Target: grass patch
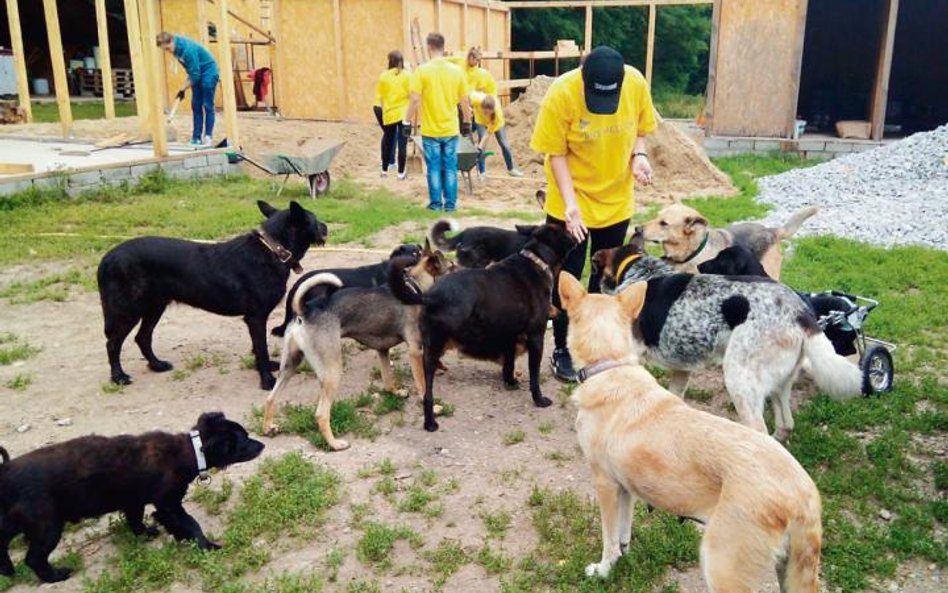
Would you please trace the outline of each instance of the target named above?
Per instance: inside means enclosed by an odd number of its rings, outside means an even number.
[[[435,586],[440,587],[455,573],[463,566],[470,563],[471,559],[469,555],[457,540],[444,540],[433,550],[427,552],[423,555],[431,564]]]
[[[712,400],[715,394],[714,391],[708,389],[688,388],[685,394],[685,399],[706,403]]]
[[[333,400],[330,417],[330,425],[335,436],[350,434],[372,440],[380,434],[372,415],[360,412],[357,399]],[[288,403],[281,407],[276,421],[280,427],[280,431],[285,434],[294,434],[304,438],[316,447],[327,451],[331,450],[319,431],[315,417],[315,406]],[[259,435],[262,430],[263,409],[255,406],[252,410],[250,428]]]
[[[18,280],[0,288],[0,298],[7,298],[11,304],[29,304],[42,301],[63,302],[68,298],[72,291],[77,288],[90,291],[96,289],[97,284],[91,267],[81,270],[75,269],[62,273],[51,274],[34,280]]]
[[[103,101],[70,102],[73,120],[94,119],[101,119],[105,117],[104,105]],[[59,121],[58,107],[56,101],[31,101],[31,109],[34,123],[50,123]],[[135,101],[128,101],[116,100],[114,104],[116,117],[134,116],[137,112]]]
[[[504,553],[503,550],[496,550],[489,545],[486,541],[473,557],[474,562],[484,568],[487,573],[493,575],[506,573],[511,567],[513,563],[512,558]]]
[[[550,434],[555,428],[555,422],[548,420],[540,423],[537,427],[538,432],[542,434]]]
[[[507,433],[503,435],[502,439],[502,443],[506,446],[510,446],[521,443],[526,439],[526,435],[525,431],[519,429]]]
[[[328,574],[327,579],[330,582],[336,582],[338,578],[338,573],[345,561],[346,555],[346,551],[343,549],[335,546],[327,555],[325,563]]]
[[[513,516],[509,511],[502,509],[492,513],[482,513],[481,518],[488,536],[497,539],[504,539],[512,523]]]
[[[33,376],[29,373],[19,373],[12,378],[5,382],[5,386],[10,389],[18,391],[26,390],[33,382]]]
[[[702,112],[705,102],[704,94],[690,94],[678,92],[664,91],[659,90],[654,94],[653,101],[655,108],[664,118],[679,119],[687,119],[694,120]]]
[[[38,588],[44,586],[36,577],[32,570],[26,566],[24,562],[16,562],[14,567],[15,571],[13,577],[8,577],[0,575],[0,592],[6,591],[19,584],[30,585]],[[83,560],[81,554],[77,551],[73,550],[69,550],[64,553],[54,556],[49,562],[55,567],[63,567],[71,569],[74,573],[80,571],[83,567]]]
[[[0,335],[0,366],[6,366],[18,361],[22,361],[31,358],[42,350],[31,345],[25,340],[11,333],[4,333]]]
[[[233,493],[233,482],[226,478],[222,481],[220,489],[214,489],[209,485],[199,484],[194,487],[189,499],[201,506],[209,515],[219,515],[226,503],[230,500]]]
[[[401,526],[395,527],[375,522],[370,522],[365,524],[364,532],[357,544],[356,549],[358,559],[363,563],[374,565],[380,568],[387,568],[391,566],[390,554],[397,541],[405,540],[414,548],[420,547],[423,543],[420,536],[409,528]]]

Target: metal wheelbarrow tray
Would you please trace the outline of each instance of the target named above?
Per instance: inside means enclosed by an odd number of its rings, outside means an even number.
[[[344,145],[344,141],[325,141],[315,144],[315,150],[305,155],[298,155],[282,153],[269,153],[262,155],[262,163],[242,153],[238,154],[239,159],[247,162],[270,175],[274,176],[283,175],[283,180],[276,192],[276,196],[280,196],[290,176],[295,174],[307,179],[307,184],[311,198],[315,198],[319,194],[327,192],[330,188],[331,178],[328,168],[335,157]]]

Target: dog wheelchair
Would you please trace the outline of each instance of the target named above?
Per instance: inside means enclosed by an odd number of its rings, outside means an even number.
[[[863,374],[863,395],[871,395],[885,393],[891,391],[893,385],[894,367],[891,353],[895,351],[897,345],[865,335],[863,327],[864,323],[871,311],[879,305],[878,301],[869,298],[836,291],[827,291],[819,293],[799,293],[801,297],[817,317],[819,325],[833,345],[836,352],[843,356],[858,354],[860,367]]]

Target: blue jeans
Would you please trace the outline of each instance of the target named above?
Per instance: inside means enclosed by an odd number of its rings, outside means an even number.
[[[512,171],[515,167],[509,142],[506,132],[506,126],[503,126],[495,132],[495,137],[499,145],[508,171]],[[486,127],[480,124],[475,123],[474,128],[479,143],[487,133]],[[485,162],[485,157],[482,153],[478,161],[478,168],[479,172],[484,173],[486,169]]]
[[[192,140],[202,141],[204,136],[212,136],[215,122],[214,100],[218,80],[216,77],[210,80],[202,80],[191,86],[192,97],[193,127]]]
[[[458,136],[440,138],[430,137],[423,137],[424,153],[427,171],[427,181],[429,197],[429,208],[436,209],[454,210],[456,205],[458,186],[457,154]]]

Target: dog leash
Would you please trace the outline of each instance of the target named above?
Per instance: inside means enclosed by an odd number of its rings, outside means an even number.
[[[523,249],[518,253],[529,260],[545,273],[549,280],[552,282],[553,278],[553,273],[549,265],[534,253],[525,249]]]
[[[261,243],[279,259],[281,263],[289,264],[292,270],[298,274],[302,272],[303,268],[292,252],[270,236],[262,229],[254,230],[254,235],[259,239]]]
[[[588,365],[584,367],[577,372],[577,379],[579,383],[583,383],[593,376],[597,375],[609,370],[622,366],[635,366],[632,362],[628,361],[610,360],[605,360]]]
[[[189,432],[190,440],[195,454],[198,472],[198,478],[201,483],[205,483],[209,482],[211,478],[207,470],[208,468],[206,458],[204,454],[202,442],[199,431],[193,430]]]

